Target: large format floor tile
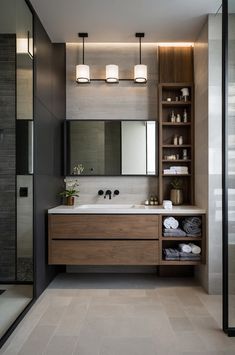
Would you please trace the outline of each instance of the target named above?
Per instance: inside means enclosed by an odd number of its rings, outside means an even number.
[[[0,354],[9,355],[149,355],[193,355],[197,354],[210,355],[230,355],[235,354],[235,339],[227,337],[221,330],[221,297],[209,295],[191,279],[159,279],[152,275],[78,275],[62,274],[57,277],[32,308],[1,350]]]

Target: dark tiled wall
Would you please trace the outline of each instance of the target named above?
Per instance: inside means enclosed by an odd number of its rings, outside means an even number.
[[[15,93],[15,69],[16,59],[15,55],[16,51],[16,42],[15,35],[0,34],[0,280],[3,281],[15,279],[15,204]]]
[[[35,49],[34,64],[34,128],[35,132],[34,151],[35,160],[34,163],[34,234],[35,256],[35,271],[36,297],[38,297],[57,273],[58,268],[48,265],[48,252],[47,248],[48,242],[47,211],[50,208],[60,204],[60,198],[59,193],[63,186],[62,170],[61,163],[62,157],[61,150],[62,146],[61,137],[63,120],[65,119],[65,92],[66,88],[65,75],[65,44],[56,43],[52,43],[36,14],[34,15],[34,45]]]

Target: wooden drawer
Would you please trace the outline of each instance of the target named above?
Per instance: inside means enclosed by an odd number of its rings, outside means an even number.
[[[127,241],[121,240],[93,240],[52,240],[49,245],[49,264],[81,265],[155,265],[159,264],[159,241],[125,240]]]
[[[49,215],[49,238],[52,239],[159,239],[159,216],[155,215]]]

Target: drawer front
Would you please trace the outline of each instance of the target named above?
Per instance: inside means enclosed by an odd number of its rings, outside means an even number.
[[[159,216],[155,215],[49,215],[49,238],[52,239],[158,239],[159,235]]]
[[[82,265],[155,265],[159,264],[159,241],[124,241],[106,240],[108,241],[100,240],[88,240],[84,241],[80,240],[52,240],[49,246],[49,264]]]

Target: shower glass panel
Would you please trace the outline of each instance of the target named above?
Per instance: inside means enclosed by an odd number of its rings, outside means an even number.
[[[228,163],[227,167],[228,199],[228,328],[235,328],[235,1],[229,0],[228,3],[228,65],[227,69],[228,71],[228,86],[227,88],[228,96],[227,127],[227,159]]]
[[[1,0],[0,23],[0,192],[1,196],[0,203],[0,345],[1,339],[32,299],[33,295],[33,35],[33,18],[30,10],[24,0]]]

